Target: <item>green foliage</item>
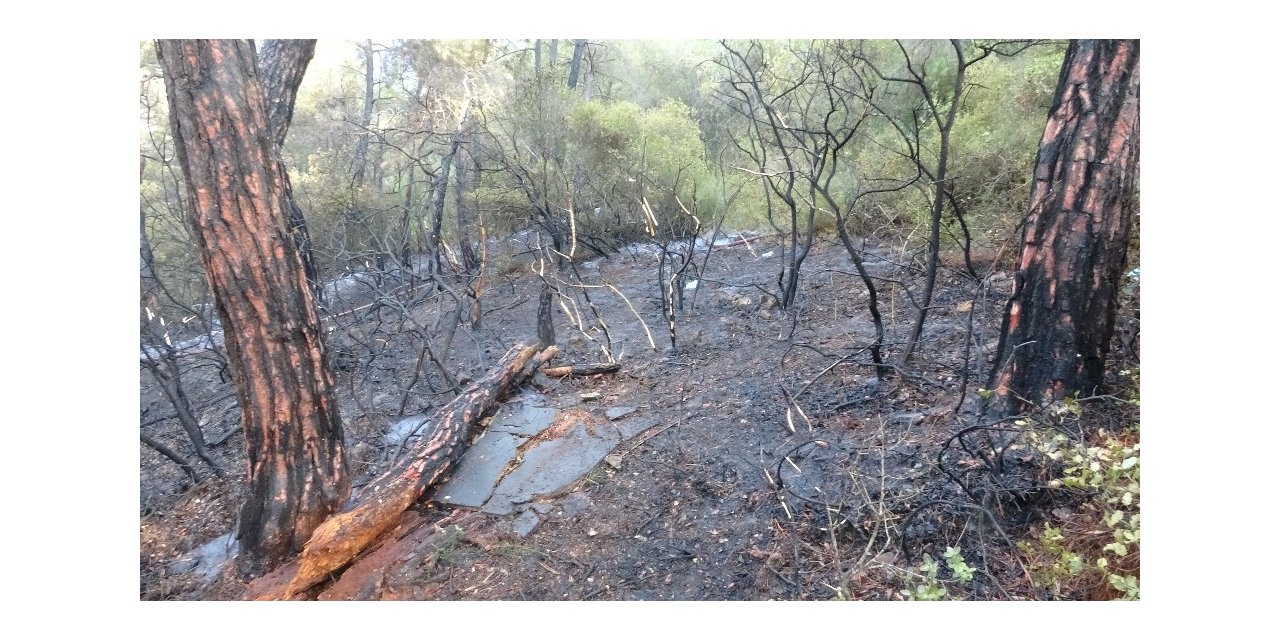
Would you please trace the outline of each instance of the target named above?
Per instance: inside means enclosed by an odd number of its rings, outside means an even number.
[[[1036,538],[1019,542],[1019,547],[1029,561],[1028,566],[1038,586],[1048,589],[1055,597],[1092,597],[1110,587],[1110,597],[1117,599],[1139,599],[1138,564],[1140,538],[1140,443],[1129,444],[1100,432],[1101,445],[1087,446],[1059,433],[1049,436],[1033,436],[1030,442],[1043,457],[1061,465],[1060,473],[1048,486],[1076,490],[1087,498],[1058,528],[1047,524]]]
[[[562,224],[569,209],[578,214],[579,230],[616,244],[648,237],[641,200],[652,206],[661,233],[678,236],[692,229],[679,204],[697,211],[706,232],[722,216],[729,230],[767,229],[766,211],[783,212],[781,198],[765,190],[738,148],[749,138],[745,119],[733,109],[723,67],[714,62],[725,53],[718,41],[593,41],[585,70],[593,79],[569,90],[565,80],[570,41],[562,41],[559,66],[534,74],[531,41],[471,40],[395,40],[375,42],[376,103],[366,183],[354,184],[353,160],[362,132],[365,80],[363,42],[322,40],[300,90],[284,154],[296,198],[303,208],[323,273],[338,268],[339,257],[409,243],[420,249],[430,217],[432,178],[467,112],[479,124],[464,148],[481,164],[469,201],[496,237],[535,222]],[[1063,47],[1044,45],[1014,57],[993,56],[970,68],[952,139],[952,183],[975,233],[1000,238],[1025,213],[1030,167],[1056,83]],[[167,138],[163,88],[149,41],[141,45],[144,152],[165,160],[147,167],[141,190],[160,270],[198,297],[198,267],[182,228],[180,182]],[[784,91],[797,79],[860,52],[890,76],[906,76],[908,59],[895,41],[765,41],[753,59],[766,64],[777,106],[790,125],[810,127],[824,122],[825,93],[815,84]],[[823,159],[839,165],[827,184],[840,202],[913,175],[901,136],[884,115],[876,115],[838,154]],[[924,182],[919,187],[862,198],[852,216],[853,231],[865,235],[897,228],[910,237],[916,224],[926,219],[931,190]],[[864,69],[861,75],[877,84],[876,104],[919,140],[926,163],[938,153],[937,127],[914,86],[882,81]],[[912,65],[941,100],[955,78],[954,52],[946,40],[903,41]],[[455,199],[449,196],[443,218],[446,242],[453,234]],[[833,215],[824,202],[815,220],[820,230],[833,224]],[[846,69],[837,72],[836,86],[852,87],[856,77]]]
[[[971,226],[982,232],[989,244],[998,244],[1015,227],[1027,210],[1032,170],[1047,116],[1055,91],[1064,51],[1061,45],[1043,45],[1031,49],[1013,58],[993,57],[971,66],[965,79],[971,87],[966,93],[957,116],[952,138],[953,190]]]
[[[924,601],[955,600],[960,599],[948,589],[947,582],[939,577],[939,563],[926,553],[919,568],[920,575],[909,577],[905,582],[906,588],[898,592],[909,600]],[[968,566],[959,549],[948,546],[942,556],[953,579],[963,585],[969,584],[974,576],[974,569]]]

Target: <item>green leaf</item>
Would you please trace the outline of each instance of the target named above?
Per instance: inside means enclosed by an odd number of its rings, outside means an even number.
[[[1127,470],[1135,466],[1139,461],[1139,457],[1127,457],[1121,464],[1121,469]]]

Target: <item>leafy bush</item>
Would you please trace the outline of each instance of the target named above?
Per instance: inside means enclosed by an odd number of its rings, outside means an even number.
[[[1091,446],[1071,439],[1061,433],[1033,436],[1031,440],[1036,450],[1046,459],[1061,465],[1061,474],[1048,482],[1049,487],[1070,491],[1085,498],[1073,509],[1059,507],[1052,512],[1061,521],[1059,526],[1046,525],[1034,539],[1020,541],[1018,545],[1029,561],[1028,565],[1037,586],[1046,589],[1055,598],[1104,599],[1139,599],[1140,495],[1140,444],[1098,432],[1098,444]]]
[[[947,584],[953,581],[963,585],[969,584],[974,578],[974,569],[968,566],[959,549],[948,546],[942,556],[953,579],[948,582],[939,578],[939,563],[926,553],[919,568],[921,575],[908,578],[906,582],[907,588],[900,590],[900,594],[910,600],[925,601],[952,600],[960,599],[949,591]]]

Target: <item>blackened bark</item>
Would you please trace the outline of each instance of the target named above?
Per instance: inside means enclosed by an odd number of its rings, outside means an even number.
[[[270,39],[264,41],[259,57],[259,71],[271,135],[278,149],[282,150],[293,115],[298,90],[308,64],[314,56],[316,40],[290,40]],[[287,202],[286,209],[289,222],[289,232],[299,252],[308,282],[317,301],[323,303],[323,290],[304,215],[293,196],[291,186],[286,186]],[[282,175],[288,181],[287,172]]]
[[[949,184],[947,172],[949,156],[950,136],[963,95],[965,70],[975,61],[966,61],[963,49],[959,40],[950,40],[956,56],[955,76],[951,90],[950,104],[944,121],[937,112],[937,104],[931,96],[922,76],[918,76],[918,85],[939,125],[939,146],[937,162],[932,177],[934,191],[930,214],[929,251],[925,271],[925,280],[920,308],[902,353],[901,364],[905,366],[911,359],[927,318],[936,284],[940,247],[940,234],[943,209]]]
[[[434,273],[442,273],[442,223],[451,169],[459,147],[459,141],[455,139],[451,144],[449,152],[443,156],[434,187],[432,209],[432,224],[430,240],[431,248],[431,260],[433,265]]]
[[[584,39],[576,39],[574,42],[574,48],[571,60],[567,84],[568,88],[572,89],[576,87],[578,82],[580,66],[586,47],[587,41]]]
[[[1134,208],[1133,190],[1139,149],[1139,42],[1135,40],[1078,40],[1069,45],[1035,167],[1030,208],[1026,222],[1014,292],[1008,305],[990,385],[997,392],[993,409],[997,415],[1012,415],[1032,405],[1060,399],[1074,392],[1093,393],[1103,382],[1104,365],[1114,326],[1120,280],[1132,227]]]
[[[187,217],[223,326],[246,439],[249,484],[237,529],[244,568],[255,573],[274,565],[301,548],[317,525],[341,505],[351,491],[342,444],[342,430],[316,310],[297,249],[288,232],[286,179],[264,106],[254,48],[251,41],[211,40],[159,40],[156,49],[164,72],[174,140],[187,185]]]
[[[200,480],[193,465],[187,460],[180,455],[157,440],[143,433],[139,435],[142,442],[171,460],[177,464],[188,476],[193,483],[198,483]]]
[[[553,319],[553,290],[550,284],[544,281],[540,296],[540,302],[537,317],[537,329],[539,344],[543,348],[555,345],[556,341]]]
[[[270,39],[264,41],[259,56],[259,72],[272,139],[278,147],[283,147],[292,118],[299,88],[307,67],[314,56],[317,40],[290,40]]]

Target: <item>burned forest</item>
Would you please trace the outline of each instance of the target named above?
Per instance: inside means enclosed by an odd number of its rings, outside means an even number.
[[[1140,599],[1140,369],[1139,42],[1135,40],[153,40],[140,43],[140,600],[670,601],[1133,600]]]

